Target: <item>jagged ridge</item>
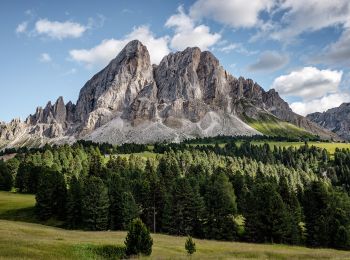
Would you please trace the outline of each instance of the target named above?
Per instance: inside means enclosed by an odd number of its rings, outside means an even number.
[[[318,112],[307,115],[308,119],[329,130],[332,131],[344,139],[350,140],[350,103],[343,103],[338,107],[330,109],[322,113]]]
[[[196,136],[235,135],[254,135],[262,134],[244,122],[247,117],[256,120],[263,120],[264,115],[272,116],[279,120],[287,121],[312,133],[317,134],[324,138],[328,138],[336,136],[306,119],[292,112],[287,103],[273,90],[265,91],[251,79],[235,78],[223,69],[216,57],[208,51],[201,52],[198,47],[188,48],[181,52],[171,53],[163,58],[159,65],[151,65],[149,54],[146,47],[140,41],[134,40],[127,44],[121,52],[105,68],[90,79],[81,90],[76,106],[71,101],[65,105],[61,97],[52,105],[50,101],[44,109],[39,107],[34,115],[30,115],[24,122],[14,120],[8,124],[0,124],[0,141],[3,146],[39,145],[49,142],[59,143],[73,141],[77,139],[88,139],[101,142],[119,143],[128,142],[152,142],[165,140],[175,141]]]

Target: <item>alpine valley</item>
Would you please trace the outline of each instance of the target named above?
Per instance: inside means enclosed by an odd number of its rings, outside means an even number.
[[[237,78],[229,74],[220,64],[217,58],[209,51],[202,51],[197,47],[187,48],[183,51],[169,54],[163,58],[159,65],[151,65],[148,49],[138,39],[128,43],[115,59],[88,81],[81,90],[76,104],[71,102],[65,103],[61,96],[53,105],[50,101],[44,108],[38,107],[33,115],[28,116],[25,122],[15,119],[8,123],[0,123],[0,148],[26,146],[30,147],[41,146],[47,143],[52,144],[72,143],[78,139],[91,140],[95,142],[107,142],[112,144],[131,143],[152,143],[162,141],[180,141],[188,138],[224,135],[259,135],[303,137],[316,135],[323,139],[341,140],[337,134],[293,112],[289,106],[274,89],[266,91],[251,79]]]

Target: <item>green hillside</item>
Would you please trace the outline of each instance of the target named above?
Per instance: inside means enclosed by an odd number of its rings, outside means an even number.
[[[305,130],[287,122],[279,120],[275,117],[266,114],[262,114],[259,120],[244,116],[244,121],[252,127],[263,134],[269,136],[281,136],[291,138],[310,138],[314,136]]]
[[[111,232],[109,231],[99,232],[68,230],[46,226],[41,224],[27,223],[16,221],[3,220],[4,217],[9,218],[15,218],[16,212],[21,212],[25,209],[34,207],[34,196],[5,192],[0,192],[0,241],[0,259],[107,259],[100,253],[101,249],[108,245],[115,248],[122,246],[126,235],[126,232]],[[350,252],[328,249],[312,249],[303,247],[279,245],[271,245],[213,241],[195,239],[197,247],[197,251],[191,259],[306,259],[350,259]],[[154,244],[151,259],[184,259],[188,258],[184,249],[185,237],[180,237],[156,234],[153,234]],[[29,221],[30,217],[25,220]]]

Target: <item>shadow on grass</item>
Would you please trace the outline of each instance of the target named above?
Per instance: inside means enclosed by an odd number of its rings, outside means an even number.
[[[25,208],[10,210],[4,212],[0,214],[0,219],[11,220],[15,221],[32,222],[37,223],[38,221],[35,215],[35,208],[33,207],[29,207]]]
[[[7,220],[15,221],[19,221],[31,223],[41,224],[49,226],[65,228],[64,223],[65,222],[52,218],[45,221],[42,221],[37,218],[35,212],[35,207],[26,207],[28,208],[23,208],[19,209],[9,210],[0,214],[0,219]]]

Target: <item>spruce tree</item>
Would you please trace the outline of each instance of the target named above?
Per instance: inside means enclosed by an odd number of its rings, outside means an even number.
[[[247,205],[247,209],[245,227],[248,240],[253,242],[276,243],[282,243],[286,241],[286,237],[288,233],[288,213],[280,195],[276,190],[276,186],[274,184],[265,182],[267,183],[257,183],[250,194]]]
[[[329,241],[328,225],[327,220],[329,216],[327,210],[329,202],[329,194],[325,185],[320,181],[313,181],[310,185],[305,191],[304,196],[304,206],[305,222],[307,233],[307,245],[312,246],[327,246]]]
[[[66,186],[63,174],[59,172],[46,168],[37,168],[40,169],[40,177],[36,195],[36,212],[39,219],[46,220],[54,216],[63,219],[65,216],[66,196],[67,194]]]
[[[196,245],[191,236],[188,236],[185,243],[185,248],[188,254],[191,255],[195,253],[196,251]]]
[[[107,189],[104,184],[102,180],[98,177],[90,176],[85,179],[82,192],[82,219],[84,224],[87,229],[92,230],[105,230],[108,225],[108,216],[109,202]]]
[[[82,215],[82,184],[80,179],[78,179],[74,176],[73,176],[70,182],[69,188],[67,196],[67,222],[69,227],[72,228],[76,228],[80,226],[81,225]]]
[[[148,229],[139,218],[137,218],[132,221],[130,226],[128,232],[126,239],[125,238],[126,253],[128,256],[139,255],[143,255],[147,256],[151,255],[152,251],[153,240],[150,235],[150,233]]]
[[[206,225],[206,234],[208,238],[223,240],[232,240],[236,238],[237,228],[233,218],[237,211],[236,199],[234,191],[232,185],[224,172],[222,172],[222,169],[217,169],[216,173],[211,176],[205,188],[205,202],[207,210],[208,218]]]
[[[133,195],[129,192],[123,192],[121,199],[122,208],[121,209],[121,213],[122,227],[125,231],[127,229],[133,219],[137,218],[139,215],[139,210],[138,206],[135,201]]]
[[[7,191],[11,190],[11,189],[13,185],[13,179],[12,175],[5,162],[1,160],[0,161],[0,190],[4,190]]]
[[[110,229],[114,230],[123,229],[122,208],[123,208],[122,199],[122,195],[125,189],[125,188],[122,183],[122,179],[118,173],[111,173],[107,181],[108,189],[108,194],[110,203],[109,212],[109,225]]]

